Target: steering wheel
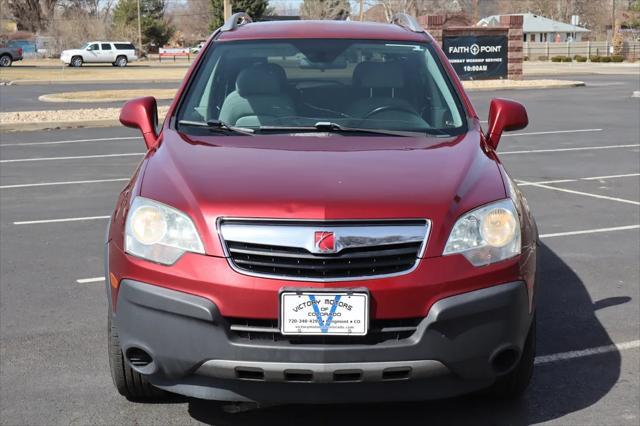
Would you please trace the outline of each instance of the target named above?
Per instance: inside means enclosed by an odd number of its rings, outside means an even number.
[[[361,118],[367,119],[376,114],[389,111],[397,111],[402,112],[409,113],[413,115],[417,115],[416,111],[411,108],[407,106],[397,105],[382,105],[384,106],[377,107],[373,109],[367,113]]]

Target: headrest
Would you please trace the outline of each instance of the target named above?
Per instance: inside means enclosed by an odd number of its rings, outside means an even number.
[[[236,89],[239,95],[243,97],[254,95],[266,95],[279,93],[282,90],[283,78],[286,79],[286,75],[281,67],[275,64],[259,64],[245,69],[240,72],[236,80]]]
[[[398,63],[392,62],[362,62],[355,67],[353,75],[353,82],[354,86],[370,88],[400,88],[404,86],[403,68]]]

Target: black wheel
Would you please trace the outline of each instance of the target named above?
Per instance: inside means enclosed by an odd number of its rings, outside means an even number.
[[[123,67],[127,66],[128,61],[126,56],[117,56],[115,64],[119,67]]]
[[[524,394],[530,382],[533,372],[536,348],[536,318],[535,314],[524,346],[522,355],[520,360],[513,370],[505,375],[497,379],[488,392],[491,396],[502,399],[517,399]]]
[[[10,55],[6,54],[1,56],[0,57],[0,67],[7,67],[11,66],[12,62],[12,58]]]
[[[71,66],[76,67],[80,67],[83,65],[83,61],[82,57],[78,56],[73,56],[70,62],[70,64]]]
[[[166,392],[153,386],[144,376],[134,370],[126,363],[120,346],[116,327],[112,323],[111,316],[109,313],[108,322],[108,330],[109,334],[108,345],[108,351],[110,368],[113,381],[115,386],[120,394],[130,400],[149,401],[160,400],[166,398],[167,394]]]

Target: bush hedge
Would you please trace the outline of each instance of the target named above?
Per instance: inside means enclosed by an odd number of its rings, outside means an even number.
[[[620,55],[615,55],[611,56],[611,61],[614,62],[619,63],[624,61],[624,56]]]
[[[587,62],[587,60],[588,58],[583,56],[579,56],[575,58],[576,62]]]
[[[611,62],[612,61],[611,57],[601,57],[600,62],[607,63]]]
[[[593,55],[595,56],[591,56],[590,59],[591,62],[601,62],[602,57],[601,56]]]

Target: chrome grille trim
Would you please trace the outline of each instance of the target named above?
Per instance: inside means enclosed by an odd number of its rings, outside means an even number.
[[[219,235],[224,252],[232,269],[241,274],[265,278],[273,278],[296,281],[321,282],[332,282],[362,280],[384,278],[407,274],[413,271],[424,254],[432,223],[426,219],[375,220],[342,220],[338,221],[253,219],[243,218],[220,218],[217,223]],[[399,266],[394,266],[393,262],[380,262],[381,267],[404,268],[395,272],[374,273],[365,273],[359,272],[353,275],[324,277],[320,276],[305,276],[298,270],[298,274],[276,272],[252,271],[251,267],[264,268],[272,265],[259,261],[266,257],[273,257],[279,260],[272,259],[273,269],[319,269],[311,264],[315,261],[324,260],[332,266],[325,268],[334,272],[339,269],[366,269],[366,265],[354,264],[353,268],[334,265],[340,261],[366,262],[369,257],[398,256]],[[314,232],[334,232],[336,249],[334,253],[318,253],[314,246]],[[298,268],[293,262],[310,262]],[[238,258],[239,254],[246,255],[249,260]],[[367,257],[368,249],[373,253]],[[251,260],[250,255],[258,258]]]

